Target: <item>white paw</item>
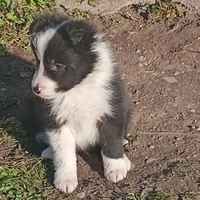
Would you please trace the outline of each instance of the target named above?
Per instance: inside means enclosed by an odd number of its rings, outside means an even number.
[[[48,147],[44,150],[43,151],[41,154],[41,157],[45,159],[51,159],[52,161],[53,157],[53,152],[51,148],[52,147]]]
[[[69,173],[63,175],[59,173],[59,176],[57,172],[55,172],[54,179],[54,184],[57,189],[65,193],[69,193],[73,192],[76,188],[78,184],[77,178],[76,176],[72,176],[72,175],[73,174]]]
[[[121,180],[126,177],[128,170],[130,170],[131,166],[131,162],[130,161],[126,156],[125,153],[123,157],[123,158],[116,159],[112,159],[107,157],[103,155],[103,152],[102,155],[104,166],[104,174],[107,180],[109,180],[116,183],[117,182]]]

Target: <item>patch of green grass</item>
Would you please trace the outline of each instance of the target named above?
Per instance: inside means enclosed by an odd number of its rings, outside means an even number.
[[[90,13],[86,11],[82,11],[76,8],[71,10],[70,10],[68,14],[73,17],[75,18],[84,19],[82,18],[90,19]]]
[[[40,190],[40,185],[42,184],[44,176],[45,176],[45,169],[41,159],[33,159],[33,158],[30,160],[24,160],[16,162],[13,162],[12,165],[6,165],[0,166],[0,199],[4,199],[5,197],[18,200],[25,199],[37,199],[43,197],[43,198],[47,196],[47,193],[43,191],[42,194]]]
[[[23,135],[23,131],[21,130],[19,122],[13,117],[12,118],[4,119],[0,121],[0,199],[4,200],[6,199],[23,200],[27,199],[31,200],[42,199],[46,199],[47,195],[52,191],[47,186],[46,188],[47,183],[46,176],[46,165],[42,163],[42,159],[28,155],[21,146],[21,140],[17,140],[21,137],[24,141],[28,139]],[[19,138],[15,139],[14,135],[19,135]]]
[[[157,3],[147,6],[148,19],[147,23],[151,24],[165,20],[165,21],[171,19],[175,18],[176,17],[182,17],[184,14],[184,9],[182,5],[180,3],[174,2],[171,0],[160,0],[160,4],[158,0]]]
[[[149,197],[146,198],[146,200],[172,200],[172,199],[171,195],[163,191],[164,190],[161,190],[157,191]]]
[[[13,142],[13,139],[1,126],[0,124],[0,146],[4,144],[5,143],[9,142]]]
[[[24,48],[29,48],[30,46],[28,35],[28,30],[30,25],[33,20],[33,17],[38,14],[45,10],[51,11],[54,10],[55,6],[55,1],[57,0],[47,0],[49,1],[41,0],[1,0],[0,3],[0,14],[1,12],[0,19],[0,44],[8,46],[13,45],[15,45],[20,46]]]

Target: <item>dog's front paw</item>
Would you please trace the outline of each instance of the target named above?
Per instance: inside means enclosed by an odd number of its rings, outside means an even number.
[[[126,177],[128,170],[130,170],[131,166],[131,162],[130,161],[126,156],[125,153],[123,157],[124,158],[114,159],[108,158],[104,156],[103,155],[104,169],[104,174],[107,180],[109,180],[116,183],[117,182],[121,180]]]
[[[77,178],[76,176],[72,176],[72,174],[68,173],[63,175],[61,174],[57,175],[59,174],[55,172],[54,179],[54,184],[56,188],[65,193],[69,193],[73,192],[76,188],[78,184]]]

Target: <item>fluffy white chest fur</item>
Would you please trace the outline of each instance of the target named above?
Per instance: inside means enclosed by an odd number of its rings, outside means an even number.
[[[100,121],[102,116],[105,114],[112,115],[112,111],[111,106],[109,103],[109,98],[111,95],[112,91],[105,87],[105,81],[100,80],[99,78],[95,80],[95,77],[98,73],[98,78],[101,72],[94,72],[87,77],[82,83],[65,93],[58,94],[58,96],[54,99],[52,103],[52,107],[51,111],[56,117],[56,121],[63,124],[64,123],[69,128],[75,139],[76,144],[78,148],[85,149],[89,145],[94,145],[98,141],[98,136],[97,121]]]
[[[97,121],[100,121],[102,116],[107,115],[112,116],[112,110],[111,106],[109,102],[112,95],[112,91],[109,87],[109,82],[112,78],[114,72],[115,64],[111,62],[111,57],[107,43],[97,43],[92,50],[95,52],[101,52],[99,60],[95,65],[94,71],[87,76],[82,82],[70,90],[64,93],[58,93],[56,98],[52,99],[52,107],[51,111],[56,117],[56,121],[60,123],[65,123],[68,128],[69,128],[75,139],[76,144],[78,148],[85,149],[89,145],[93,145],[97,142],[98,138]],[[99,35],[95,37],[100,37]]]

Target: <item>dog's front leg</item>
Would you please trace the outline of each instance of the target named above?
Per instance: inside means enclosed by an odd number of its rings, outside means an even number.
[[[123,126],[123,120],[121,120],[109,117],[106,121],[99,126],[99,131],[101,143],[101,153],[103,161],[104,169],[104,174],[107,180],[109,180],[116,183],[126,177],[128,170],[130,170],[131,166],[131,162],[130,161],[127,157],[124,152],[123,143],[123,131],[124,133]]]
[[[75,144],[75,140],[72,133],[68,127],[66,126],[62,126],[61,128],[55,131],[49,132],[47,134],[49,139],[50,145],[53,151],[53,161],[55,166],[54,183],[55,187],[60,190],[66,193],[70,193],[76,188],[78,183],[77,180],[77,170],[76,163]]]

